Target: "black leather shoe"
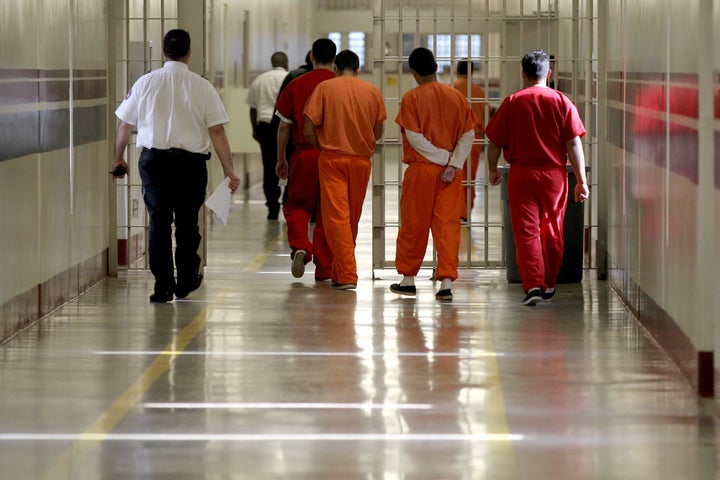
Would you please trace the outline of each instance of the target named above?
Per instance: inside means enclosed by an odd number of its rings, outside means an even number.
[[[173,294],[170,290],[169,292],[156,292],[150,295],[149,299],[151,303],[165,303],[169,302],[173,300]]]
[[[194,281],[190,285],[178,284],[175,293],[175,297],[181,299],[185,298],[193,291],[197,290],[200,286],[202,282],[203,278],[203,274],[198,274]]]
[[[442,301],[452,301],[453,297],[451,289],[445,289],[438,291],[435,296],[437,300]]]
[[[390,292],[401,295],[416,295],[416,286],[413,285],[403,286],[399,284],[395,283],[390,285]]]

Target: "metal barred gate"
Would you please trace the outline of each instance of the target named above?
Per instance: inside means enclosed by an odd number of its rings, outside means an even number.
[[[456,79],[455,67],[459,61],[469,61],[474,67],[471,79],[485,90],[486,98],[473,98],[468,90],[467,95],[471,104],[487,103],[484,112],[486,122],[505,96],[522,88],[520,59],[528,50],[541,48],[556,57],[555,84],[577,104],[589,133],[585,140],[587,165],[592,165],[595,149],[595,120],[597,99],[593,97],[596,67],[593,51],[595,23],[592,0],[371,0],[373,20],[371,63],[372,81],[382,90],[388,112],[384,135],[379,143],[373,162],[372,186],[373,270],[394,269],[395,243],[400,224],[399,207],[403,170],[401,133],[394,121],[402,95],[415,86],[406,61],[413,48],[423,46],[433,51],[439,65],[438,80],[451,86]],[[475,139],[483,148],[476,178],[471,178],[469,160],[465,165],[465,181],[467,216],[461,231],[460,268],[491,268],[505,266],[502,214],[503,205],[499,187],[490,187],[487,181],[487,165],[485,159],[485,138]],[[436,260],[431,238],[422,267],[432,269]],[[594,227],[593,205],[588,201],[585,224],[586,234]],[[471,189],[476,192],[475,203],[471,208]],[[586,261],[588,267],[592,258],[589,254]],[[590,235],[586,235],[589,249]],[[328,0],[326,6],[336,3]]]

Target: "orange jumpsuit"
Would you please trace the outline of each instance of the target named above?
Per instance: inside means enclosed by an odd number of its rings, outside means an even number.
[[[404,95],[396,121],[402,127],[403,145],[403,162],[408,165],[403,178],[400,212],[401,225],[398,233],[395,264],[398,273],[407,276],[417,275],[426,252],[429,232],[431,230],[438,256],[436,275],[437,280],[449,279],[454,282],[458,275],[460,232],[460,217],[463,210],[462,177],[458,172],[452,183],[446,184],[440,178],[446,167],[430,160],[413,148],[408,138],[408,131],[422,134],[433,146],[448,152],[458,152],[457,148],[463,135],[472,135],[477,119],[464,96],[448,86],[435,81],[418,85]],[[462,168],[470,146],[459,153],[459,158],[449,159],[450,165]]]
[[[320,199],[326,238],[333,255],[331,281],[341,284],[356,284],[358,279],[355,249],[358,227],[371,170],[371,159],[376,143],[374,128],[388,118],[381,92],[373,85],[352,76],[342,75],[336,78],[325,81],[318,85],[305,106],[305,114],[313,123],[321,151],[319,159]]]
[[[455,81],[454,88],[462,93],[471,101],[470,105],[478,120],[475,126],[475,138],[478,140],[482,138],[485,125],[485,113],[486,105],[484,100],[486,97],[484,90],[477,84],[470,82],[470,90],[468,93],[468,80],[466,76],[459,76]],[[474,208],[474,200],[476,195],[474,185],[480,160],[480,156],[483,147],[481,143],[474,143],[470,155],[469,169],[471,186],[470,189],[470,209]],[[467,194],[466,189],[463,189],[464,199]],[[463,169],[463,175],[467,176],[466,169]],[[484,101],[478,102],[474,100],[480,98]],[[464,216],[464,218],[468,218],[467,211]],[[466,199],[463,204],[467,205]]]

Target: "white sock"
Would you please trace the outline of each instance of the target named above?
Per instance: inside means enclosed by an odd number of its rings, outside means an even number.
[[[402,280],[399,284],[399,286],[414,286],[414,276],[403,276]]]
[[[441,282],[440,290],[452,289],[452,281],[449,279],[443,279]]]
[[[553,288],[547,288],[545,289],[545,293],[553,293],[555,290],[554,286]]]

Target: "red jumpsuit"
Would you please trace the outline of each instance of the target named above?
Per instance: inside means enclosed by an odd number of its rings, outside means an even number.
[[[512,227],[516,245],[516,258],[524,291],[533,288],[554,288],[562,262],[564,246],[563,225],[568,193],[567,170],[567,153],[565,142],[577,136],[582,137],[586,132],[575,106],[561,92],[540,86],[532,86],[516,92],[505,99],[486,127],[485,134],[496,146],[503,148],[505,158],[511,165],[507,185]]]
[[[313,146],[303,137],[304,115],[304,107],[308,99],[318,84],[336,76],[331,70],[318,68],[310,71],[293,80],[281,93],[276,105],[277,112],[284,119],[292,121],[292,132],[295,149],[291,158],[288,179],[288,195],[283,207],[283,211],[287,224],[288,243],[291,249],[291,258],[298,249],[306,251],[306,262],[313,261],[315,265],[315,280],[323,280],[331,278],[332,254],[327,242],[322,219],[319,193],[318,159],[321,151]],[[316,219],[312,242],[309,237],[309,222],[314,215]]]
[[[464,133],[473,131],[477,121],[464,96],[448,86],[435,81],[419,85],[404,95],[396,121],[402,127],[403,143],[403,162],[408,165],[403,178],[400,206],[401,224],[397,238],[395,263],[398,273],[407,276],[417,276],[426,252],[428,240],[428,232],[431,231],[438,256],[436,275],[437,280],[456,280],[458,275],[460,232],[460,217],[464,209],[462,189],[462,176],[459,171],[451,184],[442,183],[441,176],[445,167],[430,161],[412,147],[407,137],[406,130],[422,134],[431,144],[440,149],[453,152]],[[462,167],[466,158],[453,160],[453,166]]]
[[[344,75],[324,82],[317,86],[305,107],[305,114],[313,123],[321,151],[319,159],[320,188],[323,220],[327,240],[333,253],[332,272],[332,281],[339,284],[356,284],[358,279],[355,249],[358,227],[371,170],[371,160],[375,147],[374,128],[388,118],[381,92],[373,85],[352,76]]]
[[[485,125],[485,113],[486,105],[484,101],[478,102],[474,99],[485,99],[486,95],[483,89],[477,84],[470,82],[470,91],[471,109],[478,119],[475,128],[475,136],[476,140],[482,139]],[[483,147],[481,143],[474,143],[470,155],[469,170],[471,183],[474,183],[477,176],[477,172]],[[466,76],[460,76],[455,81],[454,88],[467,97],[468,95],[468,80]],[[474,208],[474,200],[476,195],[474,185],[471,185],[470,192],[470,209]],[[463,175],[467,178],[467,168],[463,168]],[[467,193],[465,188],[463,190],[464,198]],[[462,216],[468,218],[467,212]],[[464,200],[466,206],[468,201]]]

